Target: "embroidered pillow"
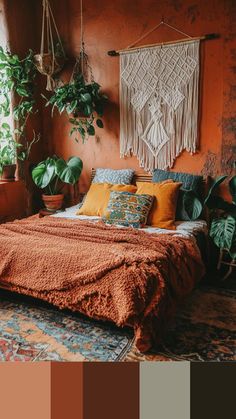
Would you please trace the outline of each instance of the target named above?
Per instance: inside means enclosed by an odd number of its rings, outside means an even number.
[[[120,170],[106,169],[98,168],[97,170],[96,168],[96,173],[92,183],[101,183],[120,184],[131,184],[134,173],[134,169],[124,169]]]
[[[110,193],[110,199],[107,208],[104,213],[103,221],[109,224],[115,224],[124,226],[128,227],[141,228],[146,224],[149,212],[151,208],[153,200],[153,197],[145,194],[139,195],[133,193],[125,192],[118,192],[114,191]]]
[[[172,180],[167,180],[161,183],[141,182],[137,182],[137,186],[138,188],[136,194],[148,194],[153,196],[153,205],[148,217],[148,224],[154,227],[165,229],[174,230],[176,229],[175,222],[175,216],[179,190],[182,183],[173,182]]]
[[[184,195],[184,190],[190,190],[194,191],[197,196],[201,198],[203,191],[203,176],[185,173],[176,172],[172,172],[156,169],[153,173],[152,182],[159,183],[165,180],[170,179],[176,182],[180,182],[182,183],[177,204],[176,219],[181,220],[188,221],[189,218],[184,208],[184,201],[183,203]]]
[[[104,211],[107,207],[109,201],[110,195],[111,190],[120,191],[126,191],[136,193],[137,187],[133,185],[114,185],[105,183],[97,184],[91,184],[90,188],[81,207],[76,214],[78,215],[97,216],[102,216]]]

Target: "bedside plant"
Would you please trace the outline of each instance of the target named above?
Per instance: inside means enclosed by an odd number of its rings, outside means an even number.
[[[232,197],[232,203],[225,200],[220,196],[216,195],[215,192],[217,188],[228,176],[219,176],[213,183],[210,189],[207,197],[204,203],[209,209],[211,213],[211,220],[210,235],[213,240],[215,244],[219,249],[227,251],[227,252],[233,260],[236,258],[236,176],[232,177],[228,184],[229,190]]]
[[[26,154],[22,148],[23,148],[22,144],[17,143],[13,138],[9,124],[3,122],[0,128],[0,176],[1,180],[13,181],[15,178],[16,165],[17,159],[24,160]]]
[[[82,160],[77,157],[71,157],[66,161],[63,159],[55,156],[51,158],[49,157],[45,160],[41,162],[33,169],[32,174],[32,178],[34,182],[37,186],[45,191],[45,192],[42,196],[45,206],[48,210],[53,212],[62,208],[64,196],[61,192],[64,184],[69,184],[74,185],[78,181],[82,171],[83,165]]]
[[[95,82],[86,85],[83,75],[79,74],[76,74],[73,81],[55,89],[54,93],[49,100],[47,100],[46,106],[52,105],[52,116],[56,106],[61,115],[64,111],[70,116],[69,121],[73,126],[70,132],[70,135],[76,134],[75,139],[78,143],[77,133],[82,137],[83,141],[89,136],[95,136],[95,131],[94,122],[99,128],[103,128],[103,123],[100,118],[103,116],[104,110],[104,106],[108,98],[100,92],[100,85]]]

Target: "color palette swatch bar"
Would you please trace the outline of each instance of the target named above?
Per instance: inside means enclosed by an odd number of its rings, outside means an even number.
[[[131,419],[223,419],[234,419],[236,410],[235,393],[236,363],[145,362],[141,363],[67,363],[53,362],[17,363],[5,362],[0,364],[0,419]]]

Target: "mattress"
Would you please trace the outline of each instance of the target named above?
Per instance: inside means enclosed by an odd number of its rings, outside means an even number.
[[[150,234],[170,234],[192,238],[197,239],[198,236],[207,235],[207,225],[206,221],[202,220],[197,220],[195,221],[178,221],[174,224],[176,224],[176,230],[170,230],[162,229],[154,227],[150,227],[148,226],[141,229],[143,231]],[[76,215],[76,213],[82,204],[79,204],[68,208],[63,211],[58,212],[52,215],[54,217],[61,217],[69,219],[73,219],[86,220],[93,222],[97,222],[101,220],[101,217],[91,216]],[[118,226],[121,228],[123,226]]]

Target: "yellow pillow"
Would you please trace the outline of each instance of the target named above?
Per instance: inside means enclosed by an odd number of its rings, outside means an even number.
[[[176,230],[175,221],[175,216],[179,189],[182,184],[178,182],[174,182],[171,180],[167,180],[159,183],[137,182],[137,194],[148,194],[154,196],[153,205],[149,214],[148,220],[148,224],[154,227],[156,227],[165,229]]]
[[[121,191],[135,193],[137,189],[137,187],[133,185],[123,185],[119,184],[115,185],[106,183],[92,183],[86,196],[85,201],[82,206],[76,214],[78,215],[97,216],[103,216],[104,212],[107,207],[109,200],[111,191]]]

